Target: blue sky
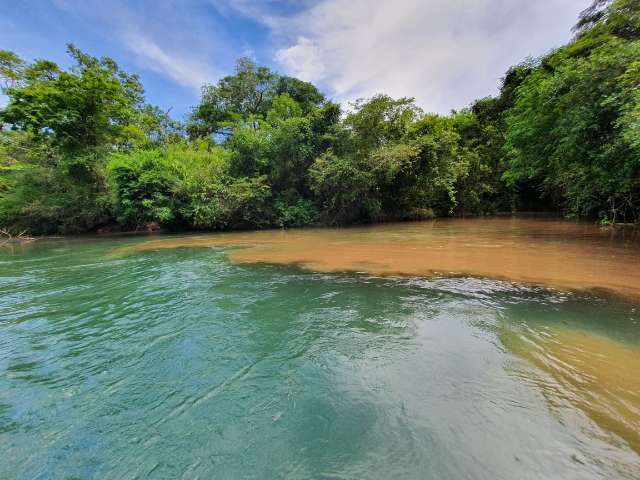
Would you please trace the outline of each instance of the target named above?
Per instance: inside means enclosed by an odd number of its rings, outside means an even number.
[[[214,83],[218,78],[231,72],[236,58],[248,56],[279,71],[316,83],[334,100],[344,102],[382,92],[395,96],[412,96],[425,110],[446,113],[452,108],[461,108],[476,98],[495,93],[500,78],[507,67],[529,56],[537,56],[568,41],[578,13],[589,5],[589,0],[374,0],[182,0],[0,0],[0,48],[13,50],[25,59],[48,58],[68,67],[65,44],[71,42],[92,55],[113,57],[126,71],[139,74],[147,91],[147,99],[181,119],[198,100],[200,86],[205,82]]]

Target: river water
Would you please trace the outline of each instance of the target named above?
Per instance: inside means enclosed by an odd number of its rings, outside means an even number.
[[[555,479],[640,479],[640,248],[635,233],[555,220],[497,219],[425,222],[332,230],[307,230],[198,235],[49,240],[0,250],[0,479],[124,478]]]

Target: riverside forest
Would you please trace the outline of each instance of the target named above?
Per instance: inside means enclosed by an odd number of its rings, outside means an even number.
[[[488,2],[317,0],[303,2],[66,0],[7,4],[0,12],[0,40],[13,47],[0,52],[0,479],[174,479],[640,480],[640,0],[563,0]],[[501,79],[495,93],[446,114],[429,112],[424,97],[439,80],[432,68],[401,69],[409,84],[426,86],[412,98],[381,93],[339,104],[335,81],[310,80],[282,58],[310,63],[298,53],[331,52],[329,71],[363,65],[343,35],[371,48],[379,75],[357,71],[361,81],[393,87],[382,71],[405,60],[431,62],[441,55],[455,71],[457,59],[471,65],[452,98],[481,75],[489,58],[473,58],[465,41],[491,38],[482,48],[498,59],[514,30],[519,39],[542,28],[541,44],[550,46],[557,26],[567,27],[560,47],[502,70],[522,55],[512,55],[489,78]],[[170,57],[144,36],[134,36],[137,62],[118,55],[120,21],[166,43],[177,38],[191,49],[218,38],[209,26],[230,30],[232,74],[192,77],[188,87],[174,77],[192,66],[182,44]],[[182,87],[194,89],[184,118],[158,106]],[[60,34],[60,50],[67,40],[68,66],[24,53],[47,47]],[[269,29],[284,25],[310,32],[292,46]],[[258,49],[255,58],[273,57],[288,75],[243,55],[245,41]],[[435,22],[455,38],[443,53]],[[407,49],[392,59],[380,41]],[[96,47],[110,56],[95,56],[89,45],[104,25]],[[147,87],[149,101],[132,65],[140,65]],[[262,39],[287,48],[258,50]],[[166,74],[148,63],[149,54],[170,71]],[[342,58],[333,45],[350,52]]]
[[[505,72],[498,96],[479,99],[468,107],[445,116],[423,112],[410,97],[395,99],[382,94],[356,101],[346,109],[330,100],[312,84],[276,73],[245,58],[238,60],[235,72],[213,84],[203,85],[201,99],[182,124],[144,100],[144,89],[136,75],[122,71],[111,58],[95,58],[72,45],[67,47],[74,64],[68,71],[48,60],[25,61],[9,50],[0,52],[0,75],[8,102],[0,112],[0,226],[10,233],[67,234],[109,229],[138,230],[153,224],[171,230],[214,230],[335,225],[536,210],[560,212],[568,217],[593,219],[605,223],[638,223],[640,217],[640,6],[636,0],[597,1],[579,17],[572,42],[539,58],[526,60]]]

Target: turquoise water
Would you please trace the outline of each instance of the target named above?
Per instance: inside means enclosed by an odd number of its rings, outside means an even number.
[[[635,390],[625,401],[630,414],[613,413],[611,423],[591,411],[582,400],[584,392],[532,361],[515,344],[554,334],[555,330],[584,332],[634,353],[640,344],[637,305],[627,301],[535,289],[504,282],[469,279],[381,279],[358,275],[313,273],[294,268],[230,263],[225,248],[180,249],[144,252],[128,256],[108,255],[117,248],[142,241],[139,237],[122,239],[49,241],[0,251],[0,479],[273,478],[541,479],[640,478],[640,454],[634,433],[639,407]]]

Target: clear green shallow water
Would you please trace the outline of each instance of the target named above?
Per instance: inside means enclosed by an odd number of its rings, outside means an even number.
[[[0,249],[0,479],[269,478],[545,479],[640,478],[637,375],[640,327],[633,302],[533,289],[502,282],[468,279],[377,279],[359,275],[310,273],[293,268],[231,263],[222,248],[160,250],[113,258],[109,252],[143,239],[123,239],[39,242],[26,248]]]

